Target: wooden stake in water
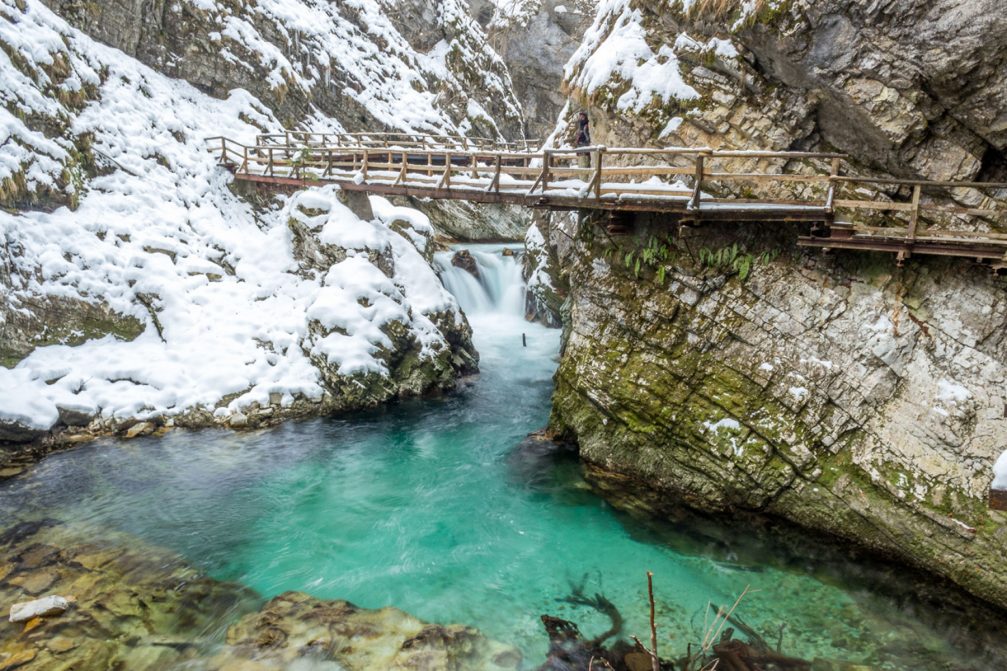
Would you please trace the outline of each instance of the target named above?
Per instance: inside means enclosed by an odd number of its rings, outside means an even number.
[[[527,343],[526,334],[524,333],[522,333],[522,345],[523,347],[527,347]]]
[[[652,666],[653,671],[660,671],[660,664],[657,645],[657,634],[655,616],[655,603],[653,589],[653,573],[649,570],[647,574],[650,614]]]

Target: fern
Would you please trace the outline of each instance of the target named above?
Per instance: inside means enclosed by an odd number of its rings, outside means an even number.
[[[755,256],[747,252],[744,248],[736,243],[732,244],[713,251],[708,248],[702,248],[699,252],[699,263],[704,267],[730,273],[736,273],[740,281],[746,281],[755,267],[759,265],[766,265],[772,262],[779,254],[778,250],[767,251]]]

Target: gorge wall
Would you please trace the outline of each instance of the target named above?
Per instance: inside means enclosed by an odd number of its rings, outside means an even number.
[[[574,233],[575,242],[552,250],[568,288],[567,331],[554,400],[552,430],[575,441],[598,479],[630,482],[700,509],[757,511],[831,533],[949,578],[980,597],[1007,607],[1007,517],[986,508],[994,462],[1006,446],[1007,294],[1003,281],[969,262],[913,259],[901,270],[890,255],[808,254],[796,249],[796,229],[752,224],[680,229],[656,218],[638,218],[631,236],[610,236],[601,222],[584,218]],[[851,155],[843,169],[865,174],[981,181],[1002,175],[1007,86],[994,72],[1007,68],[1007,24],[989,3],[862,2],[858,1],[733,3],[606,1],[567,68],[565,85],[575,104],[591,111],[595,142],[612,146],[709,146],[713,148],[839,150]],[[1007,191],[965,188],[934,196],[963,204],[1002,200]],[[997,231],[996,221],[960,218],[950,226]],[[757,162],[739,156],[724,167],[740,173]],[[908,194],[881,189],[877,197],[903,201]],[[562,118],[556,136],[566,138],[573,118]]]

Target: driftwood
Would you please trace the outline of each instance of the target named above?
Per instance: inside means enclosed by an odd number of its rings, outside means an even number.
[[[584,639],[575,623],[548,615],[542,615],[541,620],[550,639],[549,651],[545,662],[537,671],[583,671],[614,668],[620,670],[625,667],[618,665],[618,654]]]
[[[572,593],[568,596],[558,600],[562,602],[590,607],[607,616],[611,623],[609,629],[586,642],[589,646],[596,647],[600,645],[606,640],[621,633],[623,628],[624,621],[622,615],[614,604],[601,593],[595,593],[592,598],[584,595],[584,582],[578,585],[572,585]]]
[[[728,640],[714,646],[714,652],[720,661],[718,668],[724,671],[756,671],[768,668],[772,668],[784,670],[809,671],[812,665],[806,660],[785,656],[775,652],[758,650],[753,646],[737,640]]]
[[[651,612],[650,648],[635,636],[631,637],[635,644],[630,644],[617,638],[623,628],[624,620],[616,606],[600,592],[588,597],[585,593],[586,578],[578,585],[571,585],[571,594],[557,601],[590,607],[607,616],[611,622],[610,628],[595,638],[585,639],[574,622],[547,615],[540,616],[551,644],[547,660],[537,671],[710,671],[811,671],[811,662],[782,654],[783,625],[776,633],[777,638],[775,650],[757,630],[734,612],[744,595],[730,609],[711,607],[717,616],[707,631],[702,646],[697,650],[689,643],[685,656],[673,661],[659,658],[657,654],[657,633],[652,585],[652,576],[648,574],[648,594]],[[747,638],[747,642],[734,638],[736,630]],[[607,647],[603,643],[613,638],[617,639]]]

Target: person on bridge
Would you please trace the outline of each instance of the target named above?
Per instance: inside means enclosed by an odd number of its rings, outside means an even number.
[[[581,111],[578,115],[577,125],[577,129],[575,137],[575,147],[586,147],[591,145],[589,117],[585,111]],[[578,152],[578,165],[585,168],[590,167],[590,154],[587,152]]]

